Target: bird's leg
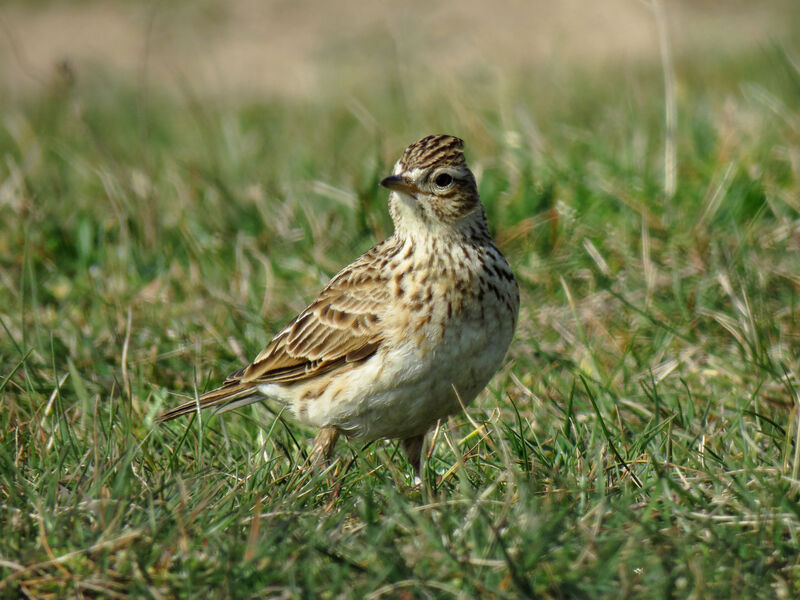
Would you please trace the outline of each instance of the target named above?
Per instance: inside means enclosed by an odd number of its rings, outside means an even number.
[[[414,469],[416,478],[421,483],[421,472],[422,452],[424,441],[424,434],[401,440],[400,444],[407,456],[409,461]]]
[[[339,430],[333,427],[322,427],[316,435],[310,457],[310,461],[314,469],[323,465],[328,466],[334,449],[335,444],[339,436]]]
[[[339,430],[333,427],[322,427],[316,435],[309,460],[314,470],[322,468],[327,469],[330,465],[330,460],[337,440],[340,434]],[[338,498],[341,485],[341,480],[336,484],[332,473],[329,472],[326,476],[329,483],[332,487],[330,497],[325,507],[326,512],[330,511],[335,504]]]

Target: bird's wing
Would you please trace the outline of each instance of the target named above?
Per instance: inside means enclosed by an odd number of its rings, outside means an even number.
[[[248,367],[232,375],[229,379],[245,384],[288,383],[310,378],[345,364],[362,361],[376,352],[383,341],[383,332],[380,326],[381,317],[390,298],[390,291],[375,265],[362,261],[357,261],[337,275],[323,291],[318,298],[281,331]]]
[[[391,299],[391,292],[381,271],[386,261],[397,253],[399,246],[387,247],[388,240],[358,259],[339,273],[310,305],[272,339],[269,344],[250,365],[230,375],[221,386],[161,414],[157,420],[161,422],[205,408],[216,407],[221,410],[227,410],[258,401],[262,396],[257,388],[263,383],[291,383],[314,377],[340,367],[361,362],[377,352],[384,340],[381,319]]]

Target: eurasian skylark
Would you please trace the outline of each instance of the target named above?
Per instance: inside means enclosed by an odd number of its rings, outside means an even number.
[[[329,458],[339,434],[362,441],[397,437],[419,477],[424,436],[438,421],[463,409],[486,385],[500,365],[512,339],[518,315],[519,289],[509,265],[491,238],[473,174],[465,163],[462,140],[448,135],[431,135],[409,146],[395,165],[392,175],[379,182],[390,190],[389,207],[395,233],[340,271],[312,303],[275,336],[251,364],[229,376],[221,386],[160,415],[161,422],[205,408],[226,411],[268,398],[286,405],[297,420],[320,429],[314,447],[319,457]]]

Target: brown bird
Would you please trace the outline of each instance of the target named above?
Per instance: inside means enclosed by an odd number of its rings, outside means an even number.
[[[229,376],[221,386],[160,415],[160,422],[212,406],[221,412],[269,398],[287,406],[298,421],[319,428],[314,450],[319,457],[329,458],[339,434],[362,441],[397,437],[419,477],[424,436],[439,420],[458,412],[476,397],[499,367],[512,340],[519,309],[519,288],[508,264],[491,238],[473,174],[465,163],[462,140],[448,135],[432,135],[409,146],[381,184],[390,190],[389,207],[395,233],[340,271],[314,301],[277,334],[251,364]]]

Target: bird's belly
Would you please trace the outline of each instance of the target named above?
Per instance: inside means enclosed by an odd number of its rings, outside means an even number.
[[[513,320],[500,315],[482,312],[440,329],[429,327],[425,335],[406,332],[363,364],[339,375],[302,410],[294,410],[298,418],[314,426],[335,426],[354,438],[369,440],[387,437],[404,438],[422,434],[433,426],[437,420],[458,412],[478,395],[498,368],[510,343],[513,332]]]

